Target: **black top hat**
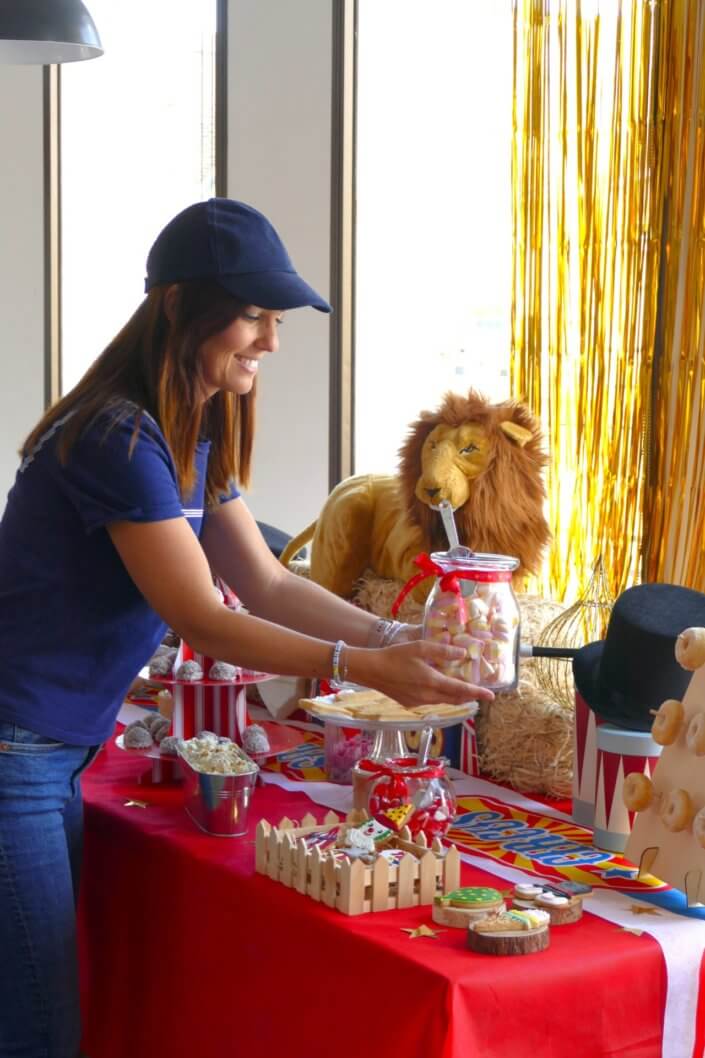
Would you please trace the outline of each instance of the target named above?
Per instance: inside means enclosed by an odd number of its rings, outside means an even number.
[[[657,583],[636,585],[624,592],[615,602],[604,641],[592,643],[580,649],[572,661],[576,689],[592,710],[610,722],[631,730],[650,731],[652,720],[650,709],[657,709],[666,698],[682,698],[693,674],[683,669],[675,659],[674,647],[677,636],[688,627],[705,625],[705,594],[684,587]]]

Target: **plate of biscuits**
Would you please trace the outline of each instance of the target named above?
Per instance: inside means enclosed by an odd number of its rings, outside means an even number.
[[[299,700],[299,706],[313,716],[335,726],[368,730],[377,730],[385,727],[403,730],[417,730],[422,727],[447,727],[475,716],[479,704],[474,701],[457,705],[443,704],[406,707],[377,691],[370,689],[349,689],[343,688],[331,694]]]

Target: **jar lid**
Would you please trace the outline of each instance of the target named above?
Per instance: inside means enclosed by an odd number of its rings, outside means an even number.
[[[432,560],[448,572],[460,569],[469,572],[474,572],[485,576],[491,573],[510,573],[519,566],[519,559],[508,555],[474,552],[466,548],[459,547],[443,552],[434,552],[431,556]]]
[[[419,767],[416,757],[392,758],[383,762],[366,758],[358,762],[361,769],[374,772],[378,775],[395,776],[401,776],[405,778],[430,779],[443,777],[445,773],[445,759],[441,758],[428,760],[425,765]]]

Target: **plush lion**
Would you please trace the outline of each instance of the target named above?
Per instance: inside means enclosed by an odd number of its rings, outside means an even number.
[[[544,515],[545,489],[542,475],[546,460],[538,422],[525,405],[511,401],[493,404],[471,389],[467,396],[448,393],[438,411],[421,413],[401,450],[398,476],[358,475],[345,479],[330,494],[317,521],[292,541],[282,555],[284,564],[313,536],[310,578],[342,597],[351,598],[354,584],[367,568],[381,577],[405,581],[419,571],[412,561],[421,551],[446,550],[448,546],[437,504],[446,498],[453,508],[460,543],[474,550],[512,555],[520,559],[515,580],[537,571],[550,534]],[[416,588],[415,597],[422,602],[432,585],[429,580]]]

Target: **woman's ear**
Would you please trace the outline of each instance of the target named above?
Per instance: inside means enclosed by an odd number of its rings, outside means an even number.
[[[164,311],[170,323],[174,323],[180,288],[178,283],[173,283],[167,289],[164,298]]]

